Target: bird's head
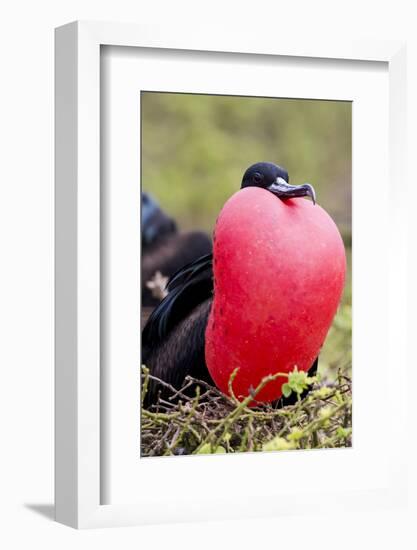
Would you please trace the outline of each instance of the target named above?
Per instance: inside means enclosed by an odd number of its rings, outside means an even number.
[[[258,187],[263,188],[271,192],[283,200],[291,198],[309,196],[315,205],[315,193],[314,189],[310,184],[306,183],[302,185],[290,185],[288,173],[284,168],[269,162],[259,162],[249,167],[244,174],[242,179],[241,188],[250,187]]]
[[[142,245],[146,247],[151,245],[159,238],[171,233],[175,233],[177,229],[175,222],[164,213],[156,202],[151,196],[144,192],[142,192],[141,210],[142,226]]]

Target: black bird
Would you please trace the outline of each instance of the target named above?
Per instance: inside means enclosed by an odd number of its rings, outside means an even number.
[[[152,197],[146,193],[142,192],[142,265],[141,269],[142,279],[142,308],[145,313],[154,307],[161,301],[161,297],[152,288],[152,281],[160,274],[160,280],[167,279],[176,272],[179,268],[205,254],[211,252],[212,248],[211,240],[207,234],[201,231],[185,232],[179,232],[175,221],[166,214]],[[155,281],[157,287],[160,281]]]
[[[178,270],[170,279],[167,285],[167,295],[150,316],[142,332],[142,364],[146,365],[152,375],[170,384],[176,389],[180,389],[187,374],[214,385],[205,363],[205,334],[213,297],[213,254],[208,253]],[[314,189],[308,184],[297,186],[290,185],[287,170],[272,163],[263,162],[252,165],[245,171],[241,184],[241,188],[252,186],[267,189],[282,199],[305,196],[309,196],[315,201]],[[144,403],[147,408],[156,401],[159,393],[163,398],[169,397],[169,391],[163,386],[151,380]],[[294,396],[287,398],[280,398],[279,406],[294,403]],[[316,372],[318,363],[317,358],[308,373],[312,375]]]

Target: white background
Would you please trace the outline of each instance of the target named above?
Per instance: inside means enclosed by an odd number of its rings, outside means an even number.
[[[416,21],[411,2],[350,2],[345,4],[330,2],[266,2],[259,0],[248,7],[239,2],[210,1],[206,7],[194,2],[159,2],[76,0],[69,2],[41,0],[34,2],[16,0],[0,13],[1,39],[0,132],[1,145],[0,180],[1,187],[0,212],[1,265],[0,278],[0,364],[1,368],[0,403],[1,432],[0,447],[0,478],[1,512],[0,545],[4,548],[87,548],[93,545],[102,548],[177,548],[227,546],[246,548],[289,545],[293,548],[350,548],[354,545],[370,544],[378,548],[416,548],[416,536],[414,528],[417,509],[346,516],[329,504],[328,516],[290,517],[271,520],[133,528],[79,532],[51,522],[43,513],[52,514],[53,480],[53,27],[75,19],[93,19],[178,25],[179,32],[186,33],[189,25],[214,22],[213,33],[220,20],[226,26],[245,26],[250,33],[263,32],[276,33],[278,40],[285,40],[285,34],[291,32],[301,36],[338,34],[352,37],[409,38],[409,67],[415,67],[409,75],[408,91],[410,97],[417,98],[417,41],[415,37]],[[409,151],[416,151],[416,106],[409,101]],[[412,505],[416,502],[416,475],[411,471]],[[411,411],[410,422],[411,444],[415,438],[415,413]],[[395,445],[395,434],[387,434],[386,445]],[[411,213],[416,200],[410,195],[409,209]],[[409,277],[417,278],[414,263]],[[409,154],[409,168],[413,167],[413,155]],[[412,221],[415,236],[416,223],[414,214]],[[410,306],[410,320],[416,317]],[[414,293],[409,303],[416,305]]]

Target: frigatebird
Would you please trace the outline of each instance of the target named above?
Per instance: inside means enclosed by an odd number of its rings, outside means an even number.
[[[207,326],[213,303],[214,284],[213,277],[213,264],[216,260],[212,253],[208,253],[178,270],[170,279],[167,285],[167,295],[150,316],[142,332],[142,364],[146,365],[152,375],[177,389],[181,388],[187,375],[213,385],[213,380],[207,367],[205,351]],[[315,193],[311,184],[290,185],[288,173],[284,168],[269,162],[260,162],[251,166],[245,171],[240,188],[254,187],[266,190],[282,200],[298,197],[310,197],[315,204]],[[145,399],[145,406],[149,406],[157,400],[158,395],[167,398],[169,393],[166,387],[151,380]],[[312,361],[309,373],[313,375],[317,371],[318,358]],[[285,405],[293,402],[294,395],[286,399],[281,397],[278,405]]]
[[[160,303],[161,299],[151,288],[149,282],[153,280],[158,273],[160,278],[168,280],[176,271],[186,264],[191,262],[212,251],[212,242],[207,234],[202,231],[179,231],[176,221],[163,211],[154,198],[146,192],[142,192],[142,203],[141,207],[142,217],[142,262],[141,269],[142,291],[142,309],[146,308],[146,313],[150,313],[151,309]]]

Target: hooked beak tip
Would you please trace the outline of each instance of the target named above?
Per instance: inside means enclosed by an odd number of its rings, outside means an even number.
[[[314,206],[316,203],[316,196],[314,188],[309,184],[305,184],[306,190],[306,194],[311,197]]]
[[[291,198],[310,196],[314,205],[316,204],[316,196],[315,191],[312,185],[307,183],[300,185],[295,186],[291,185],[286,181],[282,178],[277,178],[277,180],[267,188],[271,192],[283,200]]]

